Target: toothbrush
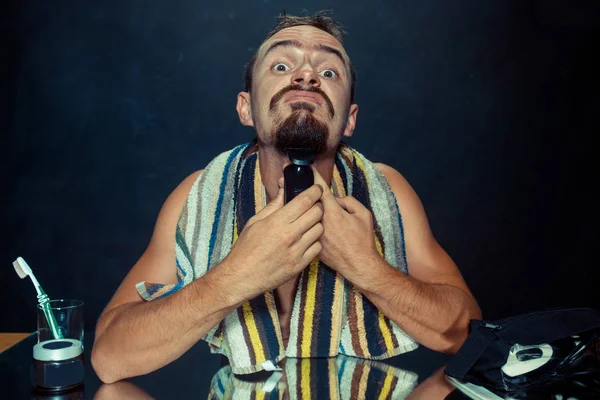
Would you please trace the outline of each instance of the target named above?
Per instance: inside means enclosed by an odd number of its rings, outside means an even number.
[[[22,279],[29,276],[38,294],[37,299],[43,310],[54,339],[62,339],[63,337],[58,327],[58,325],[50,307],[48,295],[43,290],[37,279],[35,277],[31,269],[22,257],[18,257],[13,263],[14,268],[19,277]]]

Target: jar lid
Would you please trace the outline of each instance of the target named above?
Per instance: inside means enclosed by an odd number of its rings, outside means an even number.
[[[52,340],[44,341],[36,344],[33,348],[33,358],[39,361],[60,361],[70,359],[79,356],[83,351],[83,347],[81,341],[73,339],[54,339]]]

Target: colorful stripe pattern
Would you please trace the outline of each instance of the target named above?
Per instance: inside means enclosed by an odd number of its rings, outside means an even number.
[[[270,361],[275,364],[285,357],[331,357],[342,354],[371,359],[381,359],[415,349],[418,345],[339,274],[316,259],[301,273],[292,311],[289,343],[284,349],[274,294],[270,291],[247,302],[230,314],[203,338],[211,345],[211,350],[228,356],[234,374],[245,374],[263,370],[265,362]],[[220,155],[211,162],[194,184],[178,222],[176,239],[177,285],[165,285],[140,282],[136,287],[144,300],[153,300],[175,292],[206,273],[228,254],[248,220],[266,205],[266,197],[260,174],[258,147],[255,141]],[[352,195],[373,213],[376,246],[384,259],[396,269],[408,274],[400,213],[394,196],[385,178],[376,167],[359,153],[342,143],[336,158],[331,190],[338,197]]]
[[[245,381],[234,375],[230,366],[223,367],[212,377],[209,399],[214,400],[247,399],[276,399],[287,398],[291,400],[309,400],[327,398],[331,399],[354,400],[372,399],[376,400],[405,399],[413,390],[417,384],[418,375],[413,372],[407,371],[378,362],[343,356],[333,357],[334,358],[286,359],[284,367],[285,374],[271,390],[266,384],[266,380]]]

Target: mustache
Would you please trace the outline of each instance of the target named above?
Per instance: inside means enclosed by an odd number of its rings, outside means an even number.
[[[316,93],[322,96],[324,99],[328,109],[330,117],[333,118],[335,114],[334,108],[332,103],[329,97],[319,88],[312,86],[307,88],[303,88],[296,85],[290,85],[285,87],[275,94],[271,100],[269,106],[269,111],[273,111],[273,110],[277,104],[285,94],[291,91],[304,91]]]

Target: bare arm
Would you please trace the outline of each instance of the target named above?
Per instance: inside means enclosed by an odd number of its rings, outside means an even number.
[[[393,268],[380,258],[374,258],[362,265],[369,265],[369,272],[361,273],[359,279],[355,279],[357,288],[368,297],[371,302],[389,318],[401,327],[404,331],[418,342],[433,350],[453,354],[461,347],[468,335],[469,320],[481,316],[478,306],[473,298],[466,290],[445,282],[443,278],[436,279],[432,282],[422,281],[412,276],[404,274]]]
[[[423,208],[415,192],[399,173],[387,166],[378,164],[388,181],[395,195],[402,214],[409,276],[390,266],[378,253],[373,239],[365,241],[365,237],[373,238],[372,214],[353,197],[334,199],[330,193],[324,193],[322,201],[325,209],[324,220],[325,232],[321,240],[323,247],[321,255],[325,261],[355,285],[374,305],[418,342],[434,350],[449,353],[456,352],[468,335],[469,319],[481,317],[479,308],[455,264],[433,237]],[[335,236],[344,231],[344,241],[338,240]],[[332,228],[333,236],[330,236],[328,225]],[[341,208],[337,210],[332,200]]]
[[[283,191],[259,213],[249,220],[229,255],[209,272],[172,295],[150,302],[144,302],[135,289],[135,284],[142,281],[170,284],[176,283],[175,238],[176,224],[191,187],[199,173],[190,176],[176,188],[166,201],[159,215],[153,236],[147,249],[125,278],[101,316],[97,324],[95,341],[92,353],[92,364],[99,378],[106,383],[151,372],[177,359],[211,329],[246,300],[282,284],[301,271],[320,251],[319,238],[322,232],[321,224],[322,210],[318,201],[323,190],[314,185],[283,208]]]
[[[380,273],[364,291],[373,303],[408,333],[424,345],[435,350],[453,354],[458,350],[468,335],[469,321],[474,318],[481,318],[481,312],[476,302],[456,265],[435,239],[430,229],[426,215],[420,200],[408,182],[394,169],[382,164],[376,164],[388,181],[402,212],[409,275],[403,274],[385,264],[372,271]]]
[[[192,185],[198,176],[199,172],[189,177],[179,185],[166,201],[160,212],[152,238],[147,249],[128,274],[102,314],[97,324],[95,341],[92,353],[92,364],[101,380],[110,383],[123,378],[147,373],[163,366],[176,359],[186,351],[235,307],[235,302],[227,298],[226,290],[218,279],[212,279],[216,273],[208,274],[170,296],[151,302],[144,302],[135,289],[135,284],[142,280],[164,283],[176,283],[175,248],[175,232],[177,220]]]

